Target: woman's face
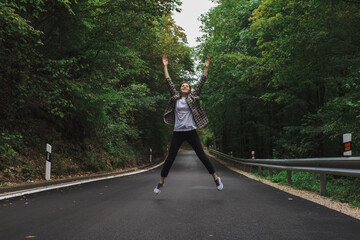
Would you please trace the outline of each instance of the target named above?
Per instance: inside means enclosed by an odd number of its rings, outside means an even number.
[[[182,84],[180,89],[181,93],[189,94],[190,92],[190,88],[189,84],[185,83]]]

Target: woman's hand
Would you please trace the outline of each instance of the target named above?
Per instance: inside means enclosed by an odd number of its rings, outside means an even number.
[[[163,56],[162,59],[164,67],[165,78],[170,78],[167,67],[168,63],[168,59],[167,56]]]
[[[209,68],[210,63],[210,59],[208,56],[207,59],[205,61],[205,68]]]
[[[206,76],[207,76],[208,70],[210,63],[210,59],[208,56],[207,59],[205,61],[205,67],[203,75]]]
[[[162,61],[165,67],[166,66],[168,65],[168,60],[167,56],[163,56],[162,59]]]

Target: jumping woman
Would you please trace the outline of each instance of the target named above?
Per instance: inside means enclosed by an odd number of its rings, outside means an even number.
[[[203,149],[196,131],[196,129],[204,127],[208,122],[206,115],[200,104],[200,100],[199,97],[203,86],[207,78],[207,74],[210,63],[209,56],[205,61],[205,69],[200,81],[200,82],[196,88],[192,93],[190,84],[187,82],[182,83],[178,92],[175,88],[167,70],[168,60],[164,55],[162,59],[164,67],[165,79],[171,93],[171,97],[164,115],[164,119],[165,123],[174,125],[174,130],[168,155],[162,168],[160,181],[154,190],[154,193],[159,194],[166,178],[173,163],[180,147],[183,141],[187,141],[195,151],[197,155],[212,176],[215,182],[217,190],[223,190],[223,185],[220,178],[216,175],[215,170],[208,158]]]

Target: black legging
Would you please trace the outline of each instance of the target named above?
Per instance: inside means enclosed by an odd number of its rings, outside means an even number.
[[[161,177],[167,177],[167,176],[176,156],[181,145],[185,140],[190,144],[195,151],[197,155],[202,162],[205,166],[210,174],[214,174],[215,170],[209,159],[203,150],[200,140],[195,129],[190,131],[186,131],[174,132],[173,133],[171,144],[168,155],[163,166],[161,173]]]

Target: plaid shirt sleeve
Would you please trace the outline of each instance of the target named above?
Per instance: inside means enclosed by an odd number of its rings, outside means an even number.
[[[170,77],[169,78],[165,78],[167,84],[170,92],[173,97],[177,92],[173,83]]]
[[[194,92],[196,94],[194,95],[200,96],[201,91],[203,86],[207,79],[208,78],[204,75],[202,75],[201,79]]]

